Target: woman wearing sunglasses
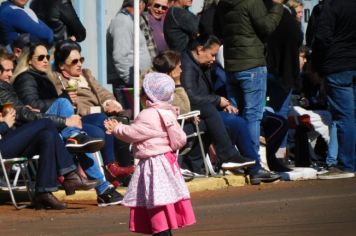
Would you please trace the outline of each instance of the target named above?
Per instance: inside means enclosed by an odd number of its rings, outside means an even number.
[[[151,58],[152,59],[159,53],[168,49],[168,47],[164,37],[163,30],[163,26],[165,15],[168,9],[168,0],[149,0],[147,6],[148,11],[142,13],[142,17],[140,18],[141,22],[140,26],[143,33],[146,39],[147,46],[149,50]]]
[[[69,81],[76,81],[77,87],[76,94],[70,99],[75,103],[76,109],[76,113],[82,117],[83,125],[84,130],[90,135],[95,136],[105,136],[105,143],[104,147],[101,151],[105,167],[107,179],[115,185],[118,182],[115,182],[116,177],[122,177],[130,175],[134,171],[134,166],[124,167],[120,167],[115,161],[114,139],[112,136],[105,133],[104,120],[108,119],[108,115],[114,115],[123,111],[121,104],[117,102],[113,94],[100,85],[88,69],[83,69],[82,64],[83,66],[84,59],[81,55],[81,48],[79,44],[71,40],[65,40],[56,44],[54,57],[55,61],[55,76],[52,77],[58,94],[61,94],[68,86]],[[132,160],[122,160],[122,163],[128,164],[132,164]]]
[[[36,43],[30,47],[28,54],[24,54],[15,72],[14,79],[14,87],[21,100],[26,104],[45,113],[53,114],[65,117],[75,114],[75,110],[77,107],[77,91],[63,92],[57,93],[56,87],[51,79],[54,75],[48,76],[49,66],[49,57],[47,47],[42,43]],[[84,154],[77,154],[79,161],[87,176],[93,179],[99,180],[100,184],[95,188],[98,195],[98,206],[116,205],[121,202],[122,197],[114,188],[110,187],[110,183],[105,178],[101,171],[99,166],[90,150],[86,149]],[[104,132],[91,132],[90,135],[101,141],[103,144],[94,151],[106,149],[102,141],[106,138]],[[76,144],[81,144],[83,141],[83,137],[89,137],[80,132],[78,137],[69,137],[66,141],[70,140],[71,145]],[[85,124],[82,117],[83,131],[94,130],[99,129],[93,125]],[[127,176],[133,171],[129,168],[120,168],[121,174]],[[70,134],[61,131],[62,137],[66,138]],[[108,161],[111,156],[102,155],[104,160]],[[71,64],[80,64],[80,56],[77,61]]]

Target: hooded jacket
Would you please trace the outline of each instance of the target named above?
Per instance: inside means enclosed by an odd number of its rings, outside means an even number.
[[[221,0],[218,5],[214,22],[214,30],[218,37],[219,37],[223,40],[225,61],[225,70],[229,72],[242,71],[257,67],[266,65],[265,54],[265,43],[269,35],[271,35],[278,25],[283,12],[283,8],[281,4],[275,4],[267,11],[265,4],[262,0]]]

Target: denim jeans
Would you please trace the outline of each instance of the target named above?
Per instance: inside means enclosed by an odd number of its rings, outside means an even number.
[[[106,191],[105,190],[109,188],[109,183],[105,178],[104,174],[100,171],[100,167],[97,162],[93,154],[91,153],[84,153],[86,154],[81,154],[77,155],[79,163],[85,172],[89,179],[93,179],[98,180],[100,184],[95,188],[97,194],[101,194]]]
[[[252,167],[248,168],[248,173],[252,174],[256,173],[261,167],[259,154],[254,148],[248,128],[244,119],[240,117],[236,114],[233,114],[221,111],[220,115],[226,127],[229,131],[230,136],[233,144],[237,147],[240,153],[244,156],[256,161],[256,164]]]
[[[346,71],[327,75],[326,79],[327,97],[332,115],[337,127],[338,151],[338,163],[343,171],[355,172],[355,162],[356,158],[355,153],[356,138],[355,107],[355,86],[356,70],[352,71]]]
[[[93,137],[105,139],[105,144],[101,152],[104,164],[106,165],[110,163],[114,162],[115,158],[114,145],[114,137],[115,136],[106,134],[105,132],[104,121],[109,117],[104,113],[94,113],[96,114],[91,114],[83,116],[82,118],[83,126],[83,130],[89,135]]]
[[[0,141],[0,148],[4,158],[11,158],[22,155],[29,157],[39,154],[40,156],[37,175],[36,176],[36,192],[52,192],[57,190],[57,176],[66,174],[77,169],[73,161],[73,157],[66,150],[56,128],[51,120],[47,119],[41,119],[26,124],[14,130],[9,131]]]
[[[231,72],[227,73],[228,77],[227,90],[229,100],[235,105],[237,104],[239,111],[241,115],[247,122],[247,126],[250,133],[254,149],[257,154],[259,150],[260,125],[263,115],[263,111],[266,94],[266,89],[267,71],[266,67],[257,67],[245,71],[237,72]]]
[[[74,109],[72,105],[68,99],[62,98],[57,98],[48,109],[46,112],[46,114],[56,115],[67,118],[75,114]],[[61,134],[64,139],[68,139],[67,138],[72,136],[75,134],[79,133],[79,129],[75,127],[65,127],[65,128],[61,130]]]
[[[89,178],[99,180],[100,184],[96,188],[97,193],[100,194],[104,192],[109,186],[109,185],[100,169],[101,168],[95,160],[94,154],[90,153],[84,153],[86,154],[77,155],[80,164],[83,169]],[[64,117],[69,117],[74,114],[74,110],[72,104],[67,99],[63,98],[59,98],[55,100],[55,101],[46,112],[48,114],[58,115]],[[80,131],[78,128],[72,127],[65,127],[61,132],[62,137],[65,139]],[[92,131],[98,129],[94,126],[86,125],[83,119],[83,129],[86,131]],[[92,135],[87,132],[90,135],[94,137],[100,137],[104,138],[104,135],[100,134],[101,135]]]
[[[326,159],[326,163],[328,166],[337,165],[338,146],[337,135],[337,129],[336,122],[332,122],[332,123],[329,127],[330,141],[329,139],[328,149],[328,153]]]

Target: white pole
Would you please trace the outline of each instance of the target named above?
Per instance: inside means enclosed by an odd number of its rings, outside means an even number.
[[[138,115],[140,107],[139,108],[140,103],[139,98],[139,67],[139,39],[139,31],[140,33],[139,24],[139,20],[140,16],[139,7],[140,0],[134,0],[134,118]]]

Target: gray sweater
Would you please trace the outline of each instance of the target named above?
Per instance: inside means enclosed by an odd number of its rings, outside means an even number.
[[[116,16],[111,21],[107,33],[107,77],[108,83],[118,84],[130,87],[133,85],[134,45],[134,25],[133,16],[127,12],[126,7],[118,12]],[[140,30],[140,51],[139,55],[140,59],[140,71],[142,72],[149,69],[151,66],[151,59],[147,47],[145,38],[142,32]]]

